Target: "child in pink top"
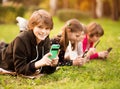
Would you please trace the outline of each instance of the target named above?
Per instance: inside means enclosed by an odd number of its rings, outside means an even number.
[[[93,53],[90,57],[90,60],[95,59],[104,59],[108,56],[108,52],[107,51],[97,52],[96,53],[94,46],[93,48],[94,43],[96,43],[100,38],[100,37],[104,35],[104,31],[102,27],[98,24],[94,22],[90,23],[86,28],[87,30],[86,31],[86,35],[82,43],[83,52],[90,50],[92,50],[94,54]]]

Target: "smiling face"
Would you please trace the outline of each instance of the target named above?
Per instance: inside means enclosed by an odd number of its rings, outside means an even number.
[[[33,12],[33,13],[30,18],[28,22],[28,27],[30,31],[31,29],[36,37],[37,45],[41,40],[45,40],[45,38],[49,35],[50,31],[53,27],[53,22],[52,17],[49,13],[44,10],[40,10]]]
[[[49,35],[50,31],[50,28],[48,28],[40,26],[35,26],[33,30],[33,32],[36,37],[37,42],[38,44],[41,40],[45,40],[45,38]]]
[[[72,44],[73,43],[80,41],[81,31],[77,31],[79,32],[69,32],[68,35],[68,40],[70,40]]]

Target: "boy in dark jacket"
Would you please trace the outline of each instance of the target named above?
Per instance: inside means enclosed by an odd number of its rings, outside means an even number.
[[[50,31],[53,27],[53,23],[52,18],[49,13],[43,10],[37,10],[39,11],[35,11],[31,16],[28,22],[28,30],[21,32],[8,46],[3,49],[2,50],[0,58],[0,68],[10,71],[15,72],[18,74],[29,75],[34,75],[38,69],[39,71],[39,73],[44,73],[48,74],[52,73],[56,70],[56,66],[58,61],[57,59],[52,59],[54,60],[49,59],[49,56],[51,56],[50,52],[49,54],[50,46],[50,42],[49,35]]]

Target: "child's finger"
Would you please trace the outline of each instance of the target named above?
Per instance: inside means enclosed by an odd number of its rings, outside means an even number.
[[[53,55],[51,53],[47,53],[45,56],[48,57]]]

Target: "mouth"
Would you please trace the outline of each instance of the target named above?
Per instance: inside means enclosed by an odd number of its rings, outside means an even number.
[[[42,35],[42,33],[38,33],[38,35]]]
[[[38,33],[38,36],[44,38],[46,37],[46,35],[41,33]]]
[[[38,33],[38,35],[44,37],[42,36],[46,36],[44,34],[40,33]]]

